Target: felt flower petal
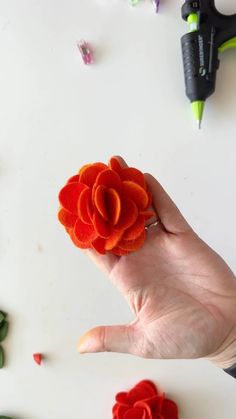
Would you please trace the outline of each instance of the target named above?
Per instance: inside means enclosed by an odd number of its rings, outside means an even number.
[[[118,222],[121,212],[121,201],[120,197],[118,193],[115,189],[111,188],[109,188],[107,189],[106,198],[107,208],[109,219],[113,225],[116,225]]]
[[[127,198],[122,200],[121,208],[121,212],[119,220],[116,226],[115,225],[115,229],[119,229],[123,230],[127,229],[134,224],[137,219],[138,215],[138,211],[137,207],[134,202],[130,199]]]
[[[115,189],[111,188],[108,188],[102,185],[98,185],[95,191],[94,198],[94,203],[97,209],[100,214],[105,220],[110,221],[114,226],[118,222],[121,210],[121,202],[120,197],[118,193]]]
[[[149,397],[149,392],[147,389],[143,389],[140,387],[135,387],[129,391],[127,397],[128,403],[132,405],[134,405],[137,401],[144,400]]]
[[[87,249],[91,247],[91,243],[89,242],[83,242],[79,241],[75,235],[74,230],[75,229],[71,229],[69,233],[71,239],[75,246],[82,249]]]
[[[146,191],[139,185],[131,181],[123,181],[123,187],[125,195],[131,199],[136,204],[139,209],[143,210],[147,208],[148,203],[149,199]]]
[[[146,415],[145,411],[141,408],[137,408],[133,407],[134,408],[131,408],[125,413],[123,418],[126,419],[149,419]]]
[[[103,255],[106,253],[105,248],[105,246],[106,240],[100,237],[97,237],[92,243],[92,248],[93,248],[99,253]]]
[[[63,208],[61,208],[58,213],[58,218],[62,225],[63,225],[68,228],[73,228],[78,217],[70,212],[66,210]]]
[[[139,387],[141,386],[143,388],[147,388],[149,392],[149,397],[154,397],[152,396],[158,395],[157,387],[155,385],[152,381],[148,380],[142,380],[142,381],[138,383],[135,387]]]
[[[157,396],[157,390],[155,384],[150,381],[146,380],[144,380],[140,382],[127,393],[127,400],[130,404],[134,404],[136,402],[140,400],[144,400],[150,398],[154,397],[152,396]]]
[[[78,183],[79,181],[80,176],[78,175],[79,174],[75,175],[68,179],[70,180],[67,181],[67,185],[69,183]]]
[[[91,164],[93,163],[89,163],[84,165],[80,168],[79,173],[79,177],[81,175],[84,170],[93,165]]]
[[[95,190],[98,185],[102,185],[107,187],[108,188],[113,188],[119,192],[120,191],[122,187],[122,183],[119,175],[115,172],[109,169],[105,170],[103,170],[97,177],[96,182],[94,186]]]
[[[116,157],[112,157],[109,162],[109,168],[114,171],[118,173],[119,174],[121,174],[122,168],[120,164],[118,159]]]
[[[119,405],[117,402],[113,407],[112,409],[113,417],[116,412],[117,412]]]
[[[120,176],[123,181],[131,181],[139,185],[144,189],[146,189],[146,183],[144,175],[141,171],[135,168],[129,167],[125,168],[123,168]]]
[[[127,404],[128,403],[127,400],[127,394],[129,393],[125,392],[120,392],[118,393],[117,393],[115,398],[117,403],[123,404]]]
[[[96,209],[95,209],[93,217],[93,224],[96,232],[98,236],[99,236],[106,239],[111,235],[112,231],[112,229],[110,223],[104,220]]]
[[[124,232],[123,239],[126,240],[133,240],[140,236],[145,227],[145,221],[144,216],[140,215],[139,215],[135,223]]]
[[[105,249],[108,251],[113,249],[113,248],[117,246],[122,237],[123,233],[123,231],[119,230],[113,230],[113,231],[109,237],[106,241],[105,245]]]
[[[172,400],[164,399],[162,407],[161,413],[164,419],[178,419],[178,408],[176,404]]]
[[[162,399],[158,396],[154,396],[154,397],[146,399],[147,400],[141,400],[137,401],[134,405],[136,407],[143,408],[147,413],[148,418],[150,418],[150,419],[158,417],[158,416],[161,412],[161,406],[160,399]]]
[[[81,192],[78,202],[78,208],[77,206],[78,211],[78,215],[81,220],[85,223],[88,224],[92,224],[92,213],[93,211],[92,206],[91,189],[87,187]]]
[[[119,247],[124,250],[129,251],[135,251],[142,247],[143,243],[144,244],[146,237],[146,231],[144,230],[141,234],[140,236],[133,240],[126,240],[122,239],[119,243]]]
[[[99,162],[100,163],[95,163],[91,165],[89,165],[80,171],[80,183],[82,183],[92,188],[97,177],[99,173],[107,169],[107,165],[104,164]]]
[[[109,219],[107,207],[106,202],[106,195],[107,189],[106,187],[102,185],[98,185],[95,191],[94,196],[94,203],[98,211],[103,218],[108,221]]]
[[[126,412],[130,409],[130,406],[120,405],[119,404],[117,411],[116,410],[117,419],[124,419],[125,417]]]
[[[119,415],[120,406],[117,402],[113,407],[112,411],[113,417],[113,419],[123,418],[125,412],[121,412],[120,413]],[[126,407],[125,411],[128,409]]]
[[[93,225],[83,223],[79,218],[76,222],[74,229],[74,234],[78,241],[84,243],[86,243],[94,241],[97,236],[97,235],[93,226]]]
[[[59,194],[59,200],[62,207],[68,211],[74,214],[77,214],[77,205],[79,197],[81,193],[86,187],[85,185],[78,183],[70,183],[63,187]]]

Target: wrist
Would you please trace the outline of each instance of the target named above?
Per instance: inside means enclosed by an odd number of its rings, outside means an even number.
[[[206,358],[209,360],[216,366],[223,369],[227,369],[230,368],[236,364],[236,326],[233,331],[230,335],[223,343],[218,350],[209,357]]]

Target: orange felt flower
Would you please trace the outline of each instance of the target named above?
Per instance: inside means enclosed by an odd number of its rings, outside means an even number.
[[[137,250],[144,244],[146,236],[145,226],[145,222],[155,214],[150,209],[152,201],[152,196],[147,186],[143,173],[137,169],[130,167],[124,168],[120,165],[119,160],[113,157],[110,160],[108,165],[101,163],[87,164],[80,169],[79,173],[69,179],[67,183],[62,189],[59,194],[60,210],[59,208],[58,219],[65,228],[74,244],[81,249],[92,248],[101,254],[111,252],[117,255],[124,255]]]

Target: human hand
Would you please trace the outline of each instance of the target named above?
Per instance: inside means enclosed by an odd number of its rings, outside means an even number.
[[[236,283],[235,276],[221,257],[217,254],[196,235],[160,184],[151,175],[145,174],[146,180],[153,195],[153,206],[160,224],[150,226],[147,230],[147,238],[144,245],[139,251],[120,257],[110,254],[103,256],[91,250],[87,251],[99,267],[108,274],[112,282],[121,292],[128,302],[135,315],[135,319],[131,324],[118,326],[103,326],[92,329],[81,338],[78,348],[80,353],[107,351],[128,353],[148,358],[209,358],[217,365],[223,368],[228,368],[236,362]],[[119,158],[120,164],[125,165],[124,161]]]

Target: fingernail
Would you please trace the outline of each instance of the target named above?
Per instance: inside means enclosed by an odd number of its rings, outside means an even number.
[[[82,354],[84,353],[91,352],[91,349],[93,345],[93,340],[85,335],[81,337],[78,343],[77,348],[78,352]]]

